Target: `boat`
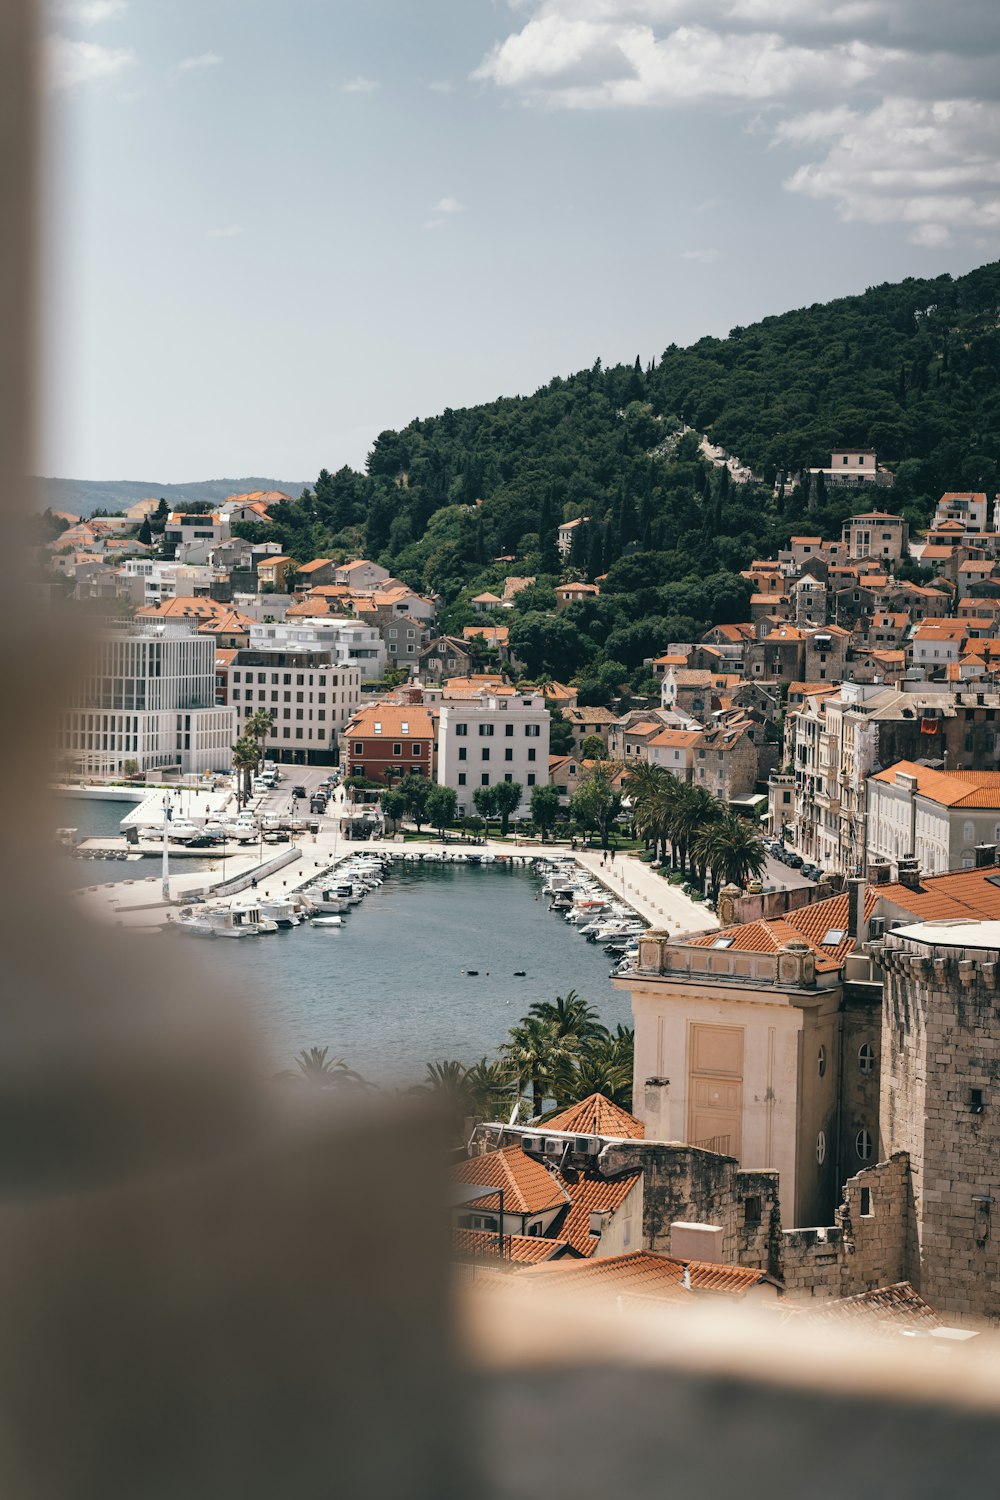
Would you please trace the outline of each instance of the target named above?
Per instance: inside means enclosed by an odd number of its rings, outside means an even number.
[[[340,928],[343,924],[343,918],[338,915],[321,915],[313,919],[311,924],[313,927],[326,928]]]
[[[305,893],[305,898],[311,911],[320,915],[345,913],[349,908],[350,902],[335,888],[322,888],[318,890],[310,890]]]
[[[275,922],[279,929],[288,929],[299,925],[302,919],[298,907],[298,903],[290,899],[261,900],[260,909],[263,917]]]
[[[277,923],[263,916],[257,906],[228,908],[194,907],[182,908],[173,925],[189,935],[212,938],[244,938],[277,931]]]

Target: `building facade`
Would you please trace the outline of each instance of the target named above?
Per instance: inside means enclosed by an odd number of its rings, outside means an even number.
[[[276,759],[307,764],[330,764],[339,761],[341,732],[357,710],[361,695],[359,667],[338,662],[332,649],[293,648],[237,650],[225,670],[227,698],[241,724],[263,709],[272,716],[272,730],[265,742],[266,749]]]
[[[460,815],[474,814],[473,793],[477,787],[488,787],[504,781],[519,783],[523,796],[514,816],[523,817],[529,814],[532,787],[549,783],[549,732],[550,714],[540,693],[507,691],[483,692],[474,698],[456,702],[442,699],[439,718],[437,782],[456,790]]]
[[[155,627],[133,627],[131,631],[106,635],[98,641],[89,672],[78,685],[58,728],[57,745],[60,761],[81,776],[120,777],[131,762],[141,774],[154,770],[176,770],[182,774],[228,769],[237,723],[232,708],[216,704],[215,670],[216,644],[210,636],[170,635]]]

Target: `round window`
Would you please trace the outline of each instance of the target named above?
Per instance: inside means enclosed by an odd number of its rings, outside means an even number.
[[[874,1050],[870,1044],[866,1043],[860,1047],[858,1054],[858,1065],[861,1073],[867,1075],[873,1072],[875,1064],[875,1055]]]
[[[858,1156],[861,1160],[866,1161],[870,1159],[872,1155],[873,1144],[871,1135],[867,1129],[862,1129],[857,1133],[856,1140],[856,1151]]]
[[[817,1137],[816,1146],[816,1158],[819,1165],[824,1163],[826,1155],[826,1137],[824,1131],[820,1131]]]
[[[826,1046],[820,1045],[817,1059],[818,1073],[821,1078],[825,1075],[827,1062]]]

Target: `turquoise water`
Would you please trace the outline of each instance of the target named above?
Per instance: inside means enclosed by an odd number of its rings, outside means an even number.
[[[208,962],[219,962],[244,995],[267,1045],[281,1066],[301,1047],[323,1046],[375,1081],[392,1084],[420,1081],[426,1061],[455,1057],[470,1063],[492,1054],[534,1000],[549,1000],[574,988],[596,1006],[605,1025],[632,1024],[628,995],[614,990],[609,979],[611,961],[599,946],[587,943],[540,895],[541,882],[526,870],[456,865],[396,866],[384,884],[353,908],[340,929],[303,927],[240,943],[204,945]],[[478,968],[477,978],[462,972]]]

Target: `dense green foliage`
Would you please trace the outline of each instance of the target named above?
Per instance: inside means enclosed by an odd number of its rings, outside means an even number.
[[[378,435],[364,473],[324,471],[296,502],[276,508],[271,526],[234,528],[256,539],[274,539],[296,559],[363,552],[416,588],[443,596],[445,630],[459,631],[474,618],[468,602],[481,589],[499,590],[508,573],[537,575],[537,585],[520,593],[509,616],[511,645],[528,673],[577,678],[583,703],[605,703],[622,688],[651,689],[642,660],[713,625],[746,618],[748,589],[737,573],[758,555],[772,555],[807,518],[811,530],[833,536],[859,499],[855,491],[775,485],[780,473],[826,463],[834,446],[873,446],[897,474],[892,504],[919,525],[944,489],[996,489],[1000,480],[1000,265],[988,265],[960,279],[909,280],[734,329],[726,339],[705,338],[685,350],[671,345],[658,364],[593,368],[550,383],[534,394],[443,413]],[[687,425],[710,436],[753,468],[760,484],[734,486],[728,471],[708,465]],[[552,587],[561,576],[603,580],[601,597],[572,603],[554,617]],[[559,523],[584,516],[564,565],[554,545]]]

